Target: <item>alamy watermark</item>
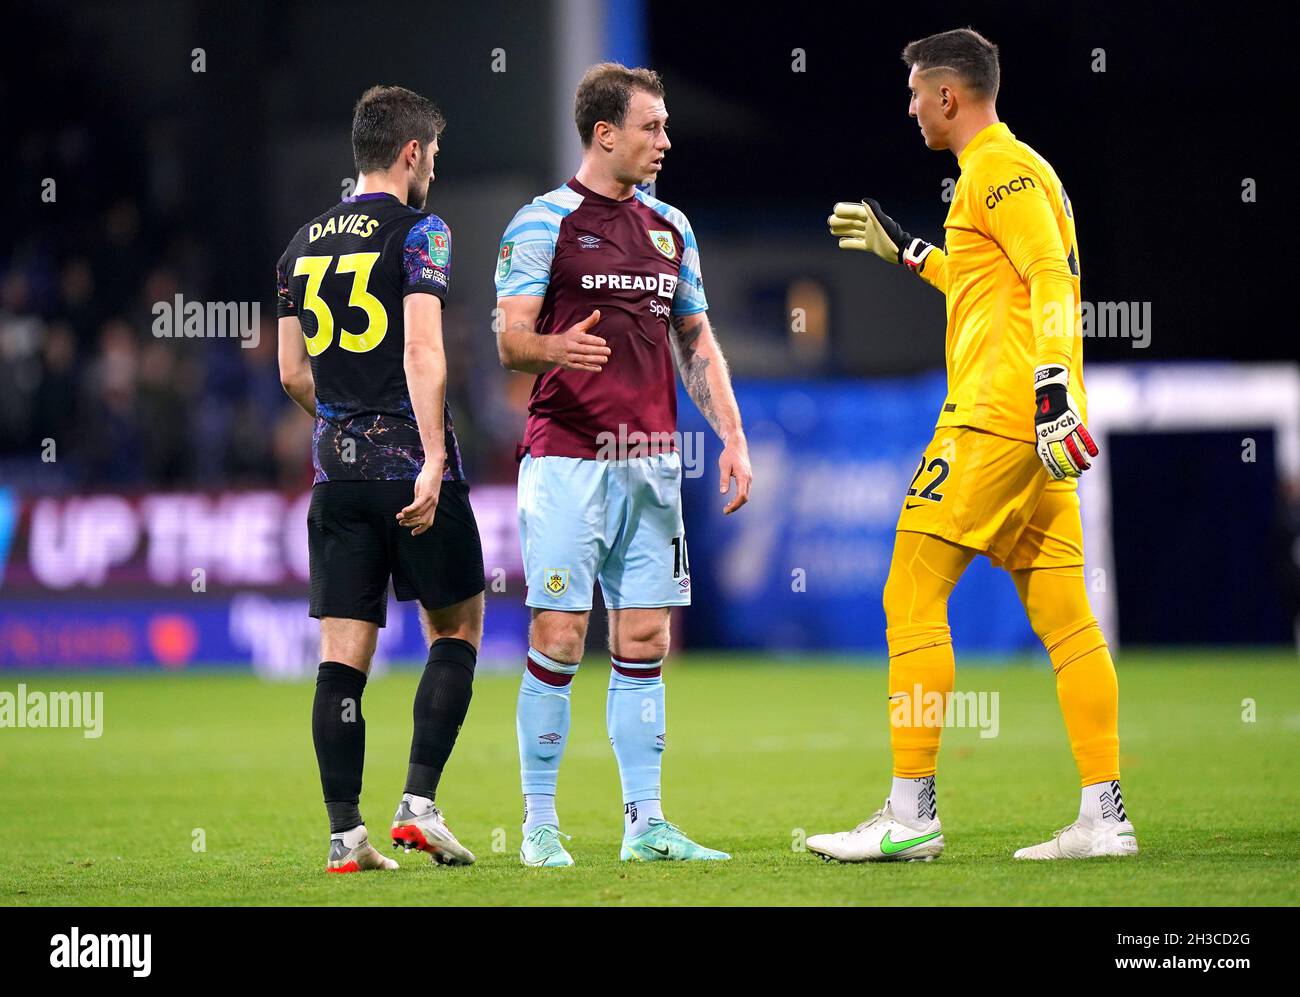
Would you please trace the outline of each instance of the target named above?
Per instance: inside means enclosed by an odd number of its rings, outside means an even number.
[[[1151,301],[1084,301],[1079,304],[1077,331],[1084,338],[1129,338],[1133,349],[1144,349],[1149,347],[1151,339]],[[1043,333],[1048,336],[1065,336],[1074,326],[1066,321],[1063,307],[1059,301],[1049,301],[1044,304]]]
[[[977,728],[981,739],[997,738],[1000,728],[1000,697],[998,691],[955,691],[946,693],[933,690],[926,692],[918,682],[911,692],[903,691],[890,696],[890,722],[893,727],[942,727]]]
[[[110,968],[130,969],[134,978],[150,977],[152,934],[135,933],[82,933],[79,927],[73,925],[67,933],[56,933],[51,938],[49,963],[52,968]]]
[[[81,728],[86,739],[97,739],[103,735],[103,691],[29,691],[25,684],[19,683],[16,692],[0,691],[0,728]]]
[[[158,301],[151,307],[154,318],[151,329],[155,338],[225,338],[240,339],[242,348],[255,348],[260,344],[261,314],[261,302],[226,302],[185,300],[178,292],[172,301]]]
[[[675,430],[670,432],[657,431],[647,432],[636,430],[629,432],[626,424],[620,422],[617,433],[604,430],[595,437],[598,447],[595,459],[621,462],[649,456],[679,452],[684,478],[697,478],[703,476],[704,442],[704,433],[698,431],[683,433]]]

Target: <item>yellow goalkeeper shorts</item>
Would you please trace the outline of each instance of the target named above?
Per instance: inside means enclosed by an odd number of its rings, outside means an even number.
[[[1053,481],[1045,470],[1033,444],[966,427],[938,427],[910,483],[896,527],[898,531],[928,534],[983,553],[995,564],[1009,570],[1080,565],[1084,563],[1082,529],[1076,479]]]

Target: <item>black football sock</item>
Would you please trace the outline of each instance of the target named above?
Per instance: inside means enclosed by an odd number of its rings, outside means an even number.
[[[458,638],[444,637],[434,642],[415,696],[413,708],[414,730],[405,793],[434,799],[439,781],[469,707],[477,653],[471,644]]]
[[[364,672],[338,662],[326,661],[319,665],[312,717],[313,736],[331,834],[347,831],[362,823],[359,805],[365,750],[365,725],[361,710],[361,700],[367,678]]]

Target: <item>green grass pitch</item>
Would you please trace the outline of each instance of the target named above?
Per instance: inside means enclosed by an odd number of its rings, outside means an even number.
[[[483,674],[438,800],[455,831],[480,857],[472,869],[439,869],[421,854],[399,854],[400,872],[326,876],[326,827],[309,731],[311,684],[270,684],[239,673],[175,675],[11,674],[0,676],[0,690],[103,689],[104,736],[90,741],[77,730],[0,729],[0,822],[6,854],[0,869],[0,905],[459,904],[1206,905],[1295,904],[1300,889],[1300,673],[1293,655],[1197,653],[1121,655],[1121,735],[1125,797],[1143,849],[1138,858],[1040,864],[1012,862],[1014,848],[1041,840],[1074,818],[1078,784],[1046,662],[958,669],[958,690],[999,692],[1000,735],[983,740],[976,729],[946,730],[937,783],[948,848],[936,863],[829,865],[798,849],[801,834],[851,827],[883,802],[889,779],[884,668],[699,655],[680,660],[667,670],[669,735],[665,764],[665,813],[700,841],[732,852],[731,863],[627,864],[617,861],[622,819],[617,773],[603,723],[607,667],[594,655],[576,679],[573,732],[560,779],[559,810],[577,865],[567,870],[523,869],[518,863],[520,805],[513,711],[518,674]],[[374,840],[382,845],[404,777],[416,672],[399,669],[373,682],[366,693],[367,765],[362,805]],[[1243,720],[1243,700],[1254,700],[1255,721]]]

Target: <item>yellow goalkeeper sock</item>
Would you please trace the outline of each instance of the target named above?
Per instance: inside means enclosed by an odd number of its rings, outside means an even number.
[[[894,777],[904,779],[917,779],[935,775],[946,704],[955,684],[955,665],[947,614],[947,600],[953,588],[974,555],[970,550],[924,534],[901,532],[897,533],[891,565],[883,596],[890,658],[889,671],[890,727]]]
[[[1083,787],[1119,779],[1118,694],[1117,675],[1104,638],[1088,604],[1081,567],[1058,569],[1028,569],[1012,573],[1034,630],[1039,635],[1049,655],[1056,677],[1058,699]]]

